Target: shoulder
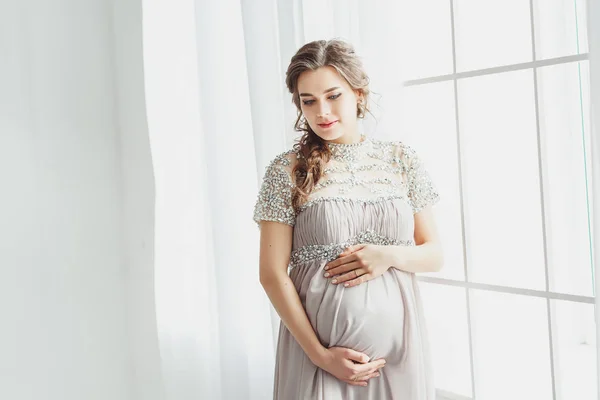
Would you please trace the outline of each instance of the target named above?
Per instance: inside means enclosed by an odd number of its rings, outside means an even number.
[[[255,205],[254,212],[254,220],[258,223],[262,220],[281,222],[294,226],[295,221],[295,212],[292,206],[292,191],[293,185],[291,177],[291,169],[296,158],[293,151],[289,150],[278,154],[272,158],[266,167]]]
[[[397,140],[385,140],[373,139],[372,141],[375,149],[380,152],[381,152],[383,157],[399,164],[409,164],[418,157],[416,149],[405,141]]]
[[[285,151],[278,154],[273,158],[270,161],[267,167],[272,167],[276,166],[283,167],[288,167],[291,169],[297,161],[298,155],[295,149],[289,149]]]
[[[269,161],[264,170],[263,181],[269,181],[276,180],[280,184],[287,186],[290,186],[292,181],[291,177],[293,168],[297,161],[298,155],[294,149],[290,149],[275,155],[270,161]]]

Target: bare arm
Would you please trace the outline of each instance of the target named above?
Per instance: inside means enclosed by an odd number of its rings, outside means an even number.
[[[319,365],[326,353],[326,349],[320,342],[310,323],[293,283],[287,273],[287,268],[291,251],[293,227],[285,224],[269,221],[261,221],[259,274],[260,282],[281,319],[304,351],[314,364]]]
[[[415,246],[390,246],[393,267],[404,271],[417,273],[424,272],[436,272],[440,271],[443,265],[443,252],[436,226],[434,214],[432,207],[428,207],[414,215],[415,226],[414,230]]]

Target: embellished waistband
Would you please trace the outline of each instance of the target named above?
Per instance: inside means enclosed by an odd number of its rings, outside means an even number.
[[[398,240],[381,235],[372,230],[365,230],[343,242],[324,245],[306,245],[292,251],[290,259],[290,267],[293,268],[301,264],[317,260],[323,260],[332,261],[348,247],[353,245],[362,244],[389,245],[400,245],[411,246],[415,244],[413,240]]]

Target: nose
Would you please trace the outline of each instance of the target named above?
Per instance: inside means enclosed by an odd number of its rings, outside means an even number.
[[[317,117],[322,117],[329,114],[330,113],[330,109],[329,105],[325,102],[322,102],[317,114]]]

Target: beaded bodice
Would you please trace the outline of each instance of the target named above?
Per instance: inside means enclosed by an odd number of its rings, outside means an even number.
[[[311,206],[324,201],[338,201],[373,203],[399,198],[405,199],[414,213],[419,212],[423,207],[436,201],[439,196],[424,165],[415,150],[403,142],[374,140],[363,136],[361,142],[350,144],[329,143],[331,158],[324,167],[322,176],[315,186],[308,199],[299,209],[294,210],[291,203],[293,184],[292,169],[299,156],[292,150],[283,153],[274,158],[266,169],[254,211],[254,220],[258,223],[261,219],[285,223],[293,226],[298,215]]]

